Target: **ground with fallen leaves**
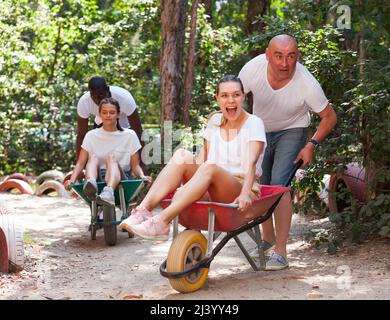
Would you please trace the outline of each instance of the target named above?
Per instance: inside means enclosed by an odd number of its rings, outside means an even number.
[[[329,255],[325,251],[314,248],[304,239],[309,230],[315,228],[328,228],[330,225],[327,219],[314,220],[294,213],[291,235],[288,245],[290,269],[276,272],[254,272],[233,240],[229,242],[216,257],[211,265],[208,278],[201,290],[190,294],[181,294],[172,289],[167,279],[159,275],[159,266],[167,256],[171,241],[165,242],[148,241],[138,238],[129,239],[126,233],[118,232],[118,244],[112,247],[105,246],[103,232],[98,230],[97,241],[90,240],[88,231],[89,219],[89,209],[83,200],[0,193],[0,200],[5,201],[7,208],[18,217],[24,228],[25,260],[24,270],[17,273],[0,274],[0,299],[104,299],[108,300],[165,299],[171,300],[192,299],[327,299],[390,299],[390,241],[385,238],[346,248],[333,255]],[[241,238],[245,245],[252,247],[252,242],[244,233]]]

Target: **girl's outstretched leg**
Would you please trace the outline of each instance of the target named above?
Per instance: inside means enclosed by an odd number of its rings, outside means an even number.
[[[148,239],[161,240],[168,239],[170,228],[169,222],[180,213],[186,207],[203,196],[208,191],[212,199],[216,201],[228,203],[233,201],[241,193],[241,183],[228,172],[214,164],[203,163],[192,177],[178,192],[175,196],[170,206],[164,209],[162,214],[148,219],[140,224],[131,226],[132,232],[144,238]]]
[[[139,224],[152,217],[151,211],[160,203],[162,199],[171,192],[175,191],[182,183],[188,181],[193,176],[196,171],[198,166],[195,162],[195,158],[189,151],[182,149],[178,149],[169,162],[160,173],[143,200],[138,207],[132,210],[130,217],[122,221],[119,227],[132,233],[132,226]]]
[[[198,168],[195,157],[188,150],[182,149],[178,149],[168,163],[163,169],[158,176],[140,205],[150,211],[154,209],[166,195],[176,190],[179,186],[192,178]]]

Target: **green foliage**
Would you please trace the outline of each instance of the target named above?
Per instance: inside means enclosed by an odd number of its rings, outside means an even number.
[[[5,0],[0,7],[0,43],[3,49],[0,61],[0,111],[5,119],[0,122],[3,131],[0,167],[0,174],[5,174],[10,172],[31,170],[37,174],[44,169],[57,167],[65,171],[69,169],[74,160],[74,135],[76,119],[76,106],[78,99],[85,89],[85,84],[90,76],[98,74],[106,77],[110,84],[122,86],[130,91],[136,98],[142,119],[150,123],[158,123],[159,112],[158,103],[159,88],[158,69],[159,29],[158,5],[156,1],[116,1],[70,0],[59,1],[43,0],[25,1]]]
[[[241,27],[234,25],[226,25],[219,27],[214,27],[211,23],[207,21],[203,7],[200,7],[198,14],[198,34],[197,63],[195,68],[194,91],[193,89],[190,114],[191,118],[191,125],[193,129],[202,127],[206,122],[208,115],[212,112],[219,109],[215,101],[216,83],[223,75],[230,74],[238,74],[242,66],[245,62],[247,52],[247,48],[244,44],[245,37]]]
[[[362,206],[346,196],[346,204],[343,213],[330,216],[342,238],[351,238],[359,242],[367,234],[389,235],[390,145],[390,72],[389,55],[390,8],[385,0],[364,1],[352,0],[343,1],[311,0],[271,1],[269,16],[262,17],[265,27],[264,31],[247,38],[243,30],[246,22],[247,1],[214,1],[212,22],[206,17],[203,6],[198,7],[198,20],[195,76],[190,113],[192,134],[204,125],[209,114],[217,109],[214,97],[216,81],[225,74],[237,74],[249,57],[248,52],[264,52],[269,40],[276,34],[287,33],[296,37],[302,56],[301,61],[319,81],[338,114],[338,125],[316,152],[315,160],[306,170],[304,178],[294,186],[307,195],[316,195],[325,173],[331,173],[352,161],[362,163],[367,170],[370,202]],[[105,76],[110,84],[127,88],[136,99],[143,124],[159,124],[160,108],[160,86],[159,67],[160,33],[159,0],[2,0],[0,8],[0,44],[2,48],[0,65],[0,176],[14,171],[39,173],[54,168],[66,171],[73,165],[77,100],[86,89],[85,83],[94,74]],[[341,3],[351,8],[351,29],[337,30],[337,8]],[[324,214],[325,209],[316,196],[309,196],[300,210]],[[186,146],[200,143],[187,132],[179,142]],[[330,252],[339,246],[337,238],[330,237],[329,248]],[[162,168],[159,164],[147,169],[155,175]],[[318,125],[319,117],[313,117],[312,130]],[[318,233],[318,243],[323,243],[324,233]],[[175,123],[174,128],[182,128],[181,123]]]

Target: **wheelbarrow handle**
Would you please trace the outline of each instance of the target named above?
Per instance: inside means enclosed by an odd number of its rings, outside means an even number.
[[[294,166],[291,171],[289,176],[285,184],[284,185],[285,187],[289,187],[291,182],[295,176],[296,173],[298,169],[302,166],[303,162],[303,161],[301,158]]]

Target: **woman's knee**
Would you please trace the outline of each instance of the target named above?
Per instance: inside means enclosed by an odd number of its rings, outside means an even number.
[[[181,149],[183,148],[176,150],[174,154],[171,159],[171,163],[172,162],[175,164],[193,164],[195,159],[195,158],[191,152],[185,149]]]
[[[198,170],[201,175],[208,178],[213,178],[213,177],[218,169],[218,166],[215,164],[206,162],[201,164]]]

